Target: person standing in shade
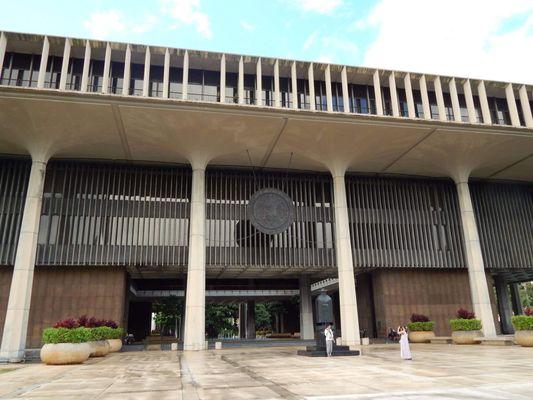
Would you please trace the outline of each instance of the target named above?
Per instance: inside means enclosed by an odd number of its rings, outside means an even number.
[[[334,336],[331,324],[328,324],[324,332],[326,344],[326,349],[327,357],[331,357],[332,355]]]
[[[399,326],[397,331],[400,336],[400,341],[399,339],[400,347],[400,355],[403,360],[412,360],[412,355],[410,349],[407,331],[405,327]]]

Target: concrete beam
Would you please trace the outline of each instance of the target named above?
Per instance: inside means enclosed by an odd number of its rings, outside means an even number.
[[[396,85],[396,80],[394,71],[392,71],[389,75],[389,88],[391,99],[392,112],[394,117],[398,117],[400,116],[398,100],[398,95]]]
[[[169,83],[170,61],[170,52],[168,48],[166,48],[165,51],[164,60],[163,81],[163,88],[162,97],[164,98],[168,98],[169,96]]]
[[[341,75],[343,99],[343,103],[344,113],[350,113],[350,99],[348,89],[347,70],[346,66],[344,66],[341,71]]]
[[[104,63],[104,67],[102,85],[102,93],[108,93],[109,85],[110,71],[111,61],[111,57],[112,51],[109,42],[107,42]]]
[[[327,111],[332,113],[333,109],[332,92],[331,74],[330,65],[328,64],[325,70],[325,77],[326,97]]]
[[[291,83],[292,101],[292,108],[294,109],[298,109],[298,103],[297,84],[297,80],[296,63],[297,62],[293,61],[291,67]]]
[[[457,89],[455,78],[451,78],[449,82],[449,88],[452,105],[454,120],[457,122],[462,122],[461,112],[460,107]]]
[[[506,85],[505,91],[507,102],[507,103],[512,126],[519,127],[520,125],[520,121],[519,117],[515,98],[514,93],[513,85],[510,83]]]
[[[220,62],[220,103],[225,103],[226,98],[225,100],[226,94],[225,96],[226,82],[226,63],[225,54],[222,54]]]
[[[126,48],[125,57],[124,73],[123,82],[123,86],[122,95],[126,96],[129,95],[129,91],[131,72],[131,48],[129,44],[128,44]]]
[[[182,87],[182,100],[187,100],[188,96],[188,86],[189,64],[189,55],[187,49],[184,54],[183,68]]]
[[[83,66],[81,83],[81,87],[80,91],[83,92],[87,92],[88,83],[89,79],[90,64],[91,60],[91,47],[89,39],[88,41],[87,39],[85,47],[84,62]]]
[[[261,58],[259,58],[256,65],[256,105],[260,106],[264,105],[262,103],[262,71]]]
[[[416,113],[413,95],[411,77],[409,73],[407,73],[404,78],[404,84],[406,95],[408,110],[408,114],[409,118],[416,118]]]
[[[310,110],[314,111],[316,110],[315,95],[314,73],[314,64],[310,62],[308,69],[308,82],[309,88],[310,106]]]
[[[281,108],[280,89],[279,66],[279,60],[276,60],[274,64],[274,107],[276,108]]]
[[[429,98],[428,94],[427,83],[425,75],[422,75],[419,81],[421,95],[422,105],[423,107],[424,119],[428,120],[432,119],[430,106],[429,103]]]
[[[479,81],[477,87],[482,113],[483,121],[484,124],[492,124],[492,120],[488,103],[488,100],[486,92],[485,85],[484,81]]]
[[[38,73],[37,88],[40,89],[44,88],[46,70],[47,68],[47,64],[49,52],[49,41],[47,36],[45,36],[43,42],[39,71]]]
[[[525,122],[526,127],[531,128],[533,128],[533,124],[532,111],[530,106],[526,87],[525,85],[521,85],[519,89],[519,95],[522,111],[522,112]]]
[[[467,106],[469,121],[471,123],[479,123],[476,112],[474,102],[472,91],[471,84],[469,79],[466,79],[463,83],[463,89],[465,97],[465,101]]]
[[[145,55],[144,68],[143,83],[143,87],[142,96],[144,97],[148,97],[149,95],[150,72],[151,56],[150,50],[149,46],[146,46]]]
[[[381,91],[379,72],[379,70],[375,70],[374,74],[373,75],[373,83],[375,99],[376,107],[376,115],[381,116],[383,116],[383,107]]]
[[[60,91],[64,91],[66,88],[70,58],[71,47],[72,45],[71,39],[67,38],[65,40],[63,55],[61,74],[60,78],[59,89]]]
[[[433,81],[434,82],[434,86],[437,104],[437,105],[439,112],[439,120],[442,121],[447,121],[446,110],[440,77],[436,76]]]

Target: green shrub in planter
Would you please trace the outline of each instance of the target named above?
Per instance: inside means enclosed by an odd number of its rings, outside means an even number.
[[[91,340],[91,333],[89,328],[80,327],[72,329],[68,328],[60,327],[62,328],[48,328],[44,329],[42,339],[45,344],[72,343],[82,343]]]
[[[477,319],[465,319],[459,318],[457,319],[452,319],[450,320],[450,324],[452,331],[470,331],[481,330],[482,326],[481,321]]]
[[[109,339],[122,339],[124,334],[124,330],[121,328],[110,328],[111,330],[109,333],[110,337],[106,338]]]
[[[526,330],[533,330],[533,315],[517,315],[512,317],[512,323],[515,329],[515,330],[519,331]]]
[[[90,341],[99,341],[113,338],[115,334],[115,329],[108,327],[104,326],[100,326],[102,327],[88,328],[90,332]]]
[[[427,321],[423,322],[409,322],[407,325],[408,330],[411,331],[433,331],[435,323],[432,321]]]

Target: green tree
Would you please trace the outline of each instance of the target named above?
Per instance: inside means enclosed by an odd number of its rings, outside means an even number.
[[[523,307],[533,307],[533,282],[525,282],[520,284],[519,283],[519,288],[521,303]]]
[[[182,320],[183,310],[183,300],[178,298],[177,296],[169,296],[155,301],[152,306],[152,310],[155,314],[154,318],[156,325],[159,329],[162,335],[169,334],[174,331],[178,320]]]
[[[238,306],[235,304],[206,304],[206,333],[209,338],[215,338],[222,334],[228,334],[233,335],[237,333],[237,328],[235,325],[235,320],[238,314]]]

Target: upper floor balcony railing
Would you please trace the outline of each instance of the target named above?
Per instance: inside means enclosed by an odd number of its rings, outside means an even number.
[[[385,117],[432,120],[454,123],[489,124],[533,128],[531,85],[498,82],[333,65],[325,65],[277,59],[257,58],[206,52],[43,36],[0,32],[0,85],[64,91],[73,91],[144,97],[151,97],[276,108],[306,110],[312,112],[373,115]],[[195,68],[190,70],[189,63],[194,60]],[[311,88],[315,89],[314,102],[310,92]],[[149,67],[142,64],[142,59],[149,63]],[[227,71],[225,77],[220,71]]]

